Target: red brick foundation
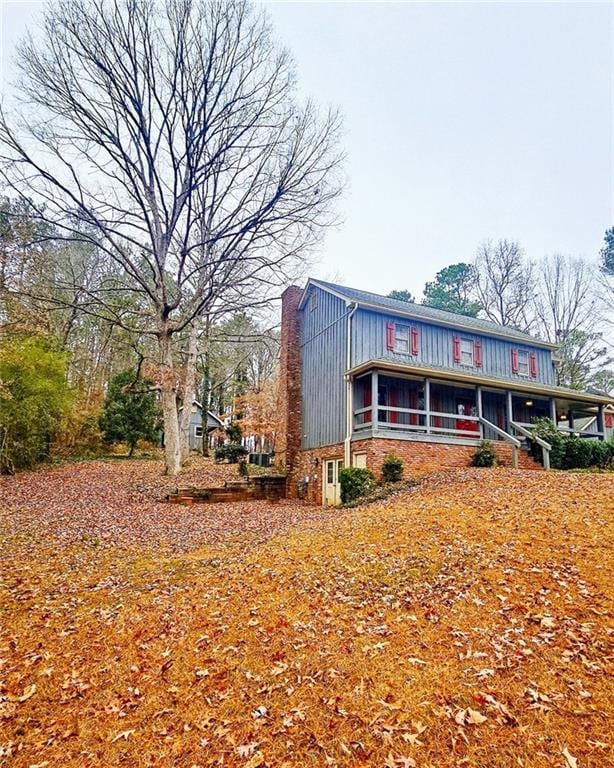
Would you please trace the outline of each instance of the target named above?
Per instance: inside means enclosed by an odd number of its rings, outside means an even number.
[[[404,462],[404,478],[411,478],[448,468],[463,468],[469,466],[476,447],[472,446],[377,438],[352,442],[352,453],[367,453],[367,467],[373,471],[378,479],[381,480],[381,468],[385,455],[394,451]],[[300,480],[308,478],[306,499],[317,504],[322,504],[322,480],[323,462],[327,459],[343,459],[343,443],[316,449],[299,451],[288,477],[288,496],[295,499],[298,494],[298,484]],[[502,443],[493,443],[501,466],[512,467],[512,450],[510,445]],[[541,468],[525,451],[519,451],[519,468],[524,469],[537,469]]]

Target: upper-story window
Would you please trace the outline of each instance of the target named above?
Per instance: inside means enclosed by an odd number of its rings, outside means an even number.
[[[317,310],[318,303],[317,299],[317,295],[315,291],[312,291],[311,295],[309,299],[309,308],[311,312],[315,311],[316,308]]]
[[[452,342],[453,362],[466,367],[482,367],[482,346],[481,341],[458,336],[454,336]]]
[[[529,355],[528,351],[524,350],[518,350],[518,371],[517,371],[519,375],[528,377],[530,373],[529,362]]]
[[[410,326],[395,324],[394,327],[394,352],[405,354],[410,354],[410,334],[411,330]]]
[[[396,353],[400,354],[416,356],[419,352],[419,332],[417,327],[398,323],[387,323],[386,334],[387,349]]]
[[[537,378],[538,366],[537,356],[535,352],[530,351],[523,349],[512,348],[511,353],[511,361],[512,373],[521,376],[526,377]]]
[[[461,364],[465,366],[474,367],[474,345],[473,340],[469,339],[461,338],[460,342],[461,352]]]

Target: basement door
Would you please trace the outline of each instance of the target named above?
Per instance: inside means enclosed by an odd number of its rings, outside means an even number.
[[[339,478],[339,473],[343,466],[343,460],[340,459],[324,460],[323,485],[324,483],[324,496],[325,504],[335,506],[341,504]]]

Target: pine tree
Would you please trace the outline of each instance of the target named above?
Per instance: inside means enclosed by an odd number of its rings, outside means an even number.
[[[139,439],[156,441],[158,434],[159,413],[154,393],[149,389],[151,383],[137,378],[134,370],[126,370],[115,376],[110,382],[100,421],[100,426],[106,443],[125,442],[129,445],[129,456],[131,456]]]

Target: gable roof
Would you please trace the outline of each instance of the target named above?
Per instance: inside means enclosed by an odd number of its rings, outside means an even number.
[[[511,340],[554,349],[557,345],[534,337],[529,334],[507,326],[503,326],[488,320],[470,317],[412,302],[407,302],[386,297],[381,295],[315,279],[310,278],[305,288],[303,302],[311,284],[348,301],[355,302],[362,307],[407,317],[457,328],[461,328],[471,332],[501,337]]]

